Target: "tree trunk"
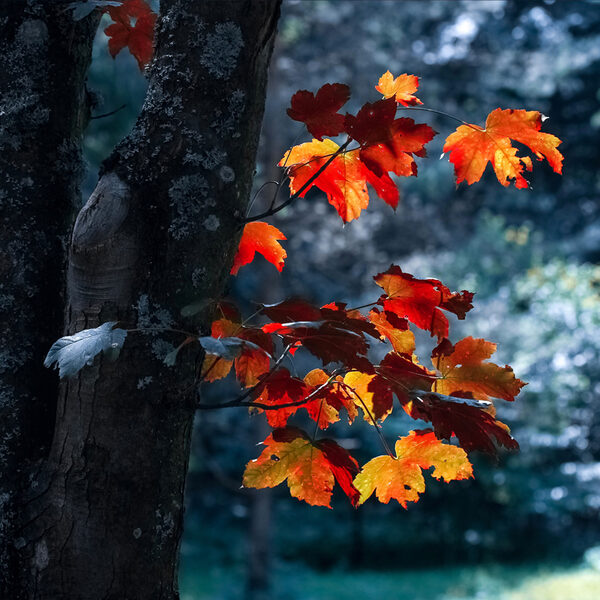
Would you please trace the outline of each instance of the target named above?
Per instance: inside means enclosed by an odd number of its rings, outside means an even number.
[[[44,353],[63,330],[66,243],[76,208],[80,206],[80,176],[83,172],[80,143],[88,112],[84,82],[98,19],[95,15],[75,23],[56,3],[37,3],[3,0],[0,12],[0,597],[15,600],[25,596],[18,583],[20,565],[17,554],[26,541],[17,534],[24,489],[36,483],[29,477],[36,463],[47,456],[52,437],[58,387],[55,376],[43,367]]]
[[[157,26],[155,59],[149,70],[149,87],[143,110],[132,132],[104,163],[99,184],[77,218],[72,238],[69,263],[67,333],[71,333],[112,320],[127,328],[165,328],[206,333],[214,314],[214,303],[222,294],[241,231],[240,217],[244,214],[251,186],[265,95],[266,76],[279,12],[279,0],[248,0],[208,2],[193,0],[163,1]],[[177,565],[183,513],[183,490],[187,467],[200,353],[198,343],[189,344],[181,351],[174,367],[167,366],[162,359],[187,336],[163,331],[130,333],[118,362],[111,362],[102,356],[61,387],[50,458],[40,478],[37,493],[29,503],[29,524],[22,533],[24,560],[30,561],[30,597],[37,599],[172,600],[177,598]],[[205,302],[204,308],[191,317],[181,317],[181,309],[191,303]]]

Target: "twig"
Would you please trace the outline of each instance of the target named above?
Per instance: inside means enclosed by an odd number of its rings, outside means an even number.
[[[123,109],[127,107],[127,104],[123,104],[123,105],[112,111],[99,115],[95,115],[90,117],[90,120],[99,119],[114,115],[115,114]]]
[[[336,152],[332,154],[328,160],[289,198],[278,206],[273,208],[273,207],[264,212],[254,216],[243,219],[244,224],[245,223],[256,221],[275,214],[290,204],[302,194],[319,176],[333,161],[336,157],[343,153],[352,140],[348,139],[345,143],[340,146]]]
[[[249,397],[254,391],[264,384],[264,382],[270,378],[284,359],[291,348],[292,344],[288,344],[281,355],[274,364],[272,369],[267,373],[261,382],[249,388],[240,396],[236,399],[232,401],[218,405],[202,405],[201,403],[197,403],[196,408],[203,409],[218,408],[234,406],[242,406],[246,405],[242,401]]]
[[[273,405],[269,405],[253,401],[244,401],[260,384],[259,384],[238,398],[229,402],[218,404],[206,405],[198,404],[196,408],[203,409],[214,409],[238,407],[249,407],[260,408],[264,410],[277,410],[283,408],[303,406],[309,402],[324,389],[331,384],[333,379],[339,372],[335,371],[331,375],[328,380],[316,388],[307,396],[300,400],[288,403]]]
[[[459,118],[446,112],[434,109],[424,107],[404,106],[398,106],[396,110],[413,110],[429,112],[441,115],[454,120],[472,128],[478,131],[480,130],[471,124],[466,122]]]

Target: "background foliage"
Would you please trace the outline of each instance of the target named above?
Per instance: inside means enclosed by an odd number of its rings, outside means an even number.
[[[395,214],[381,202],[373,202],[362,218],[341,228],[334,209],[312,192],[271,221],[286,233],[289,258],[281,276],[267,263],[242,270],[230,291],[239,303],[277,301],[294,294],[321,304],[336,299],[359,305],[372,288],[370,274],[384,270],[393,262],[419,277],[436,276],[453,288],[476,291],[476,308],[458,333],[498,341],[500,360],[512,364],[518,377],[529,382],[514,406],[502,407],[501,415],[522,445],[520,454],[505,456],[497,466],[484,457],[475,463],[476,479],[447,486],[431,481],[422,500],[405,512],[399,505],[368,504],[358,511],[334,500],[334,511],[312,508],[289,499],[284,491],[254,493],[238,489],[244,464],[257,453],[253,445],[264,437],[262,417],[248,418],[244,412],[201,413],[198,419],[188,490],[188,525],[183,547],[182,583],[186,598],[271,598],[261,590],[269,575],[272,597],[333,599],[343,589],[351,598],[484,598],[506,594],[509,598],[567,597],[587,598],[585,589],[599,585],[592,570],[577,570],[549,579],[548,570],[576,568],[587,550],[600,543],[600,297],[600,179],[597,168],[600,163],[600,3],[592,0],[404,2],[286,1],[271,73],[256,186],[278,177],[276,163],[303,128],[284,114],[291,95],[298,89],[316,90],[323,82],[347,82],[361,99],[376,100],[373,84],[384,71],[417,73],[421,78],[419,94],[428,104],[475,123],[496,107],[537,109],[551,117],[551,131],[563,140],[564,177],[555,176],[549,168],[534,169],[531,192],[499,187],[489,169],[480,185],[455,189],[450,163],[438,160],[442,140],[455,123],[420,113],[442,135],[430,145],[429,158],[421,161],[419,179],[402,179],[402,203]],[[96,47],[88,86],[97,98],[96,115],[127,105],[114,115],[92,121],[85,140],[88,161],[87,192],[94,185],[98,164],[130,127],[143,101],[145,83],[133,58],[123,53],[113,62],[103,42]],[[377,441],[366,425],[353,427],[348,443],[359,460],[378,452]],[[408,430],[399,412],[386,424],[388,436]],[[349,565],[382,572],[348,577],[343,570]],[[228,395],[226,384],[212,387],[210,394]],[[425,579],[411,569],[434,568]],[[249,553],[254,577],[247,578]],[[594,563],[594,553],[587,551],[587,564]]]

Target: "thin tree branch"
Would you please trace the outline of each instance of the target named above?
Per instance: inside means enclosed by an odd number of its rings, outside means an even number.
[[[257,389],[264,384],[264,382],[270,378],[287,355],[293,344],[288,344],[282,353],[274,364],[272,369],[267,373],[261,382],[249,388],[240,396],[236,399],[232,401],[218,405],[203,405],[200,403],[196,403],[196,408],[203,409],[217,408],[235,406],[244,406],[245,404],[239,402],[247,398]]]
[[[225,403],[208,405],[197,404],[197,409],[214,409],[238,407],[249,407],[260,408],[263,410],[277,410],[283,408],[303,406],[314,399],[320,392],[332,383],[334,377],[340,373],[337,369],[330,376],[328,380],[316,388],[307,396],[300,400],[288,403],[273,405],[269,405],[252,401],[249,402],[245,400],[259,384],[246,393],[234,400]]]
[[[91,116],[89,120],[99,119],[114,115],[115,114],[123,109],[127,107],[127,104],[123,104],[123,105],[112,111],[103,114]]]
[[[289,198],[278,206],[270,209],[257,215],[243,219],[243,223],[247,223],[259,220],[275,214],[290,204],[300,196],[318,177],[333,161],[336,157],[343,153],[352,140],[348,139],[345,143],[340,146],[336,152],[332,154],[328,160]]]

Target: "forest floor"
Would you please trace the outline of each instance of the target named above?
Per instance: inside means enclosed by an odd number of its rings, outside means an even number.
[[[301,568],[281,567],[275,570],[272,597],[288,600],[338,600],[342,597],[346,600],[453,600],[597,600],[600,596],[600,571],[587,566],[566,568],[553,565],[536,564],[516,566],[496,565],[471,567],[411,570],[394,572],[365,571],[354,573],[339,571],[319,573]],[[234,574],[229,570],[198,571],[184,561],[181,578],[181,600],[243,600],[243,573]]]

